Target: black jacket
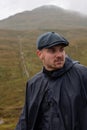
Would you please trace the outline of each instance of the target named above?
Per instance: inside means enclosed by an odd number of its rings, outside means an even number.
[[[25,104],[18,123],[15,130],[87,130],[87,68],[84,66],[79,64],[78,62],[74,61],[67,57],[65,63],[64,67],[62,69],[50,72],[48,72],[44,67],[43,71],[42,71],[36,75],[31,79],[28,81],[26,89],[26,93]]]

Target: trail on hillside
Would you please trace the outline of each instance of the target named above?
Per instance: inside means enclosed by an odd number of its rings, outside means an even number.
[[[2,119],[0,119],[0,125],[4,123],[4,120]]]
[[[22,39],[19,35],[18,37],[18,41],[19,47],[20,59],[23,71],[24,75],[25,73],[28,79],[29,77],[29,72],[28,72],[26,64],[23,50]]]

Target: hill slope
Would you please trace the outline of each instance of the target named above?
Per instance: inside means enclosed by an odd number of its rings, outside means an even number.
[[[42,66],[42,65],[37,56],[36,55],[36,44],[35,46],[37,36],[42,33],[46,31],[45,30],[23,31],[3,30],[0,30],[0,122],[2,122],[4,123],[0,125],[0,130],[12,130],[14,129],[17,122],[23,106],[24,104],[25,94],[26,86],[26,82],[28,79],[26,76],[26,74],[24,64],[25,63],[27,70],[29,73],[29,78],[30,78],[39,71],[41,70]],[[75,59],[80,61],[82,63],[87,66],[87,29],[70,29],[62,30],[57,29],[53,31],[60,32],[64,37],[68,38],[69,42],[70,42],[70,46],[66,48],[69,55]]]
[[[18,30],[22,30],[39,29],[50,29],[67,28],[86,28],[87,26],[87,17],[83,16],[78,13],[65,10],[56,6],[51,5],[49,6],[42,6],[31,11],[27,11],[20,13],[17,14],[6,19],[0,21],[0,29],[7,29]]]

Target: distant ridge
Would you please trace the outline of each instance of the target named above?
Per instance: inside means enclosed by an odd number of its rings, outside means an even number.
[[[41,6],[32,10],[33,11],[25,11],[9,17],[10,18],[5,19],[0,21],[0,29],[4,29],[19,30],[23,30],[40,29],[50,29],[71,28],[87,28],[87,17],[76,12],[74,12],[68,11],[56,6],[52,5],[44,5],[46,6]]]

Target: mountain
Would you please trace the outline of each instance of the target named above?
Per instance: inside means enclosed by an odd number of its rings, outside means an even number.
[[[31,11],[25,11],[14,15],[9,17],[6,19],[0,21],[0,29],[4,29],[19,30],[23,30],[40,29],[52,29],[69,28],[87,28],[87,16],[82,15],[76,12],[73,12],[65,10],[59,7],[52,5],[47,6],[49,5],[45,6],[43,6],[36,8]]]

